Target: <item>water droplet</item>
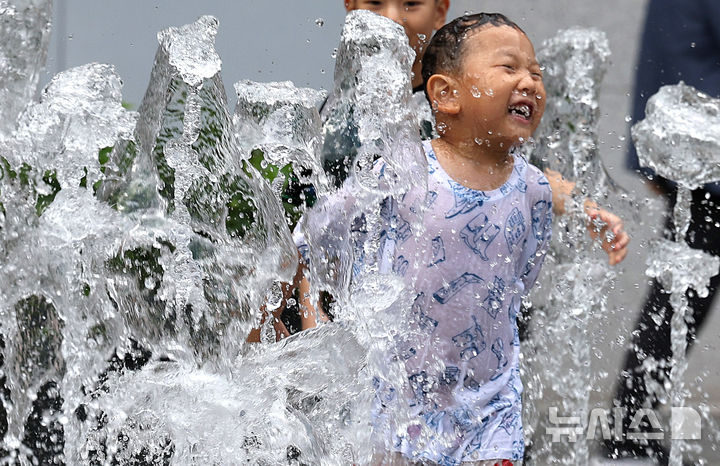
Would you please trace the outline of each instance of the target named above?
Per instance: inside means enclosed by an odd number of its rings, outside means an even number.
[[[331,53],[331,58],[335,59],[337,56],[338,49],[336,48],[334,48],[332,54]]]
[[[471,95],[472,93],[473,97],[478,98],[482,97],[482,91],[479,90],[476,86],[472,86],[471,89]]]
[[[475,138],[474,140],[477,145],[481,146],[483,144],[483,140],[480,138]]]
[[[627,121],[628,123],[632,121],[632,117],[628,115],[627,117],[626,115],[624,119],[626,123]]]
[[[487,90],[486,91],[486,95],[492,97],[494,95],[494,91],[493,89],[489,89]]]
[[[72,40],[73,38],[73,34],[70,34],[66,37],[68,37],[68,40]]]
[[[691,42],[690,46],[691,48],[695,48],[696,47],[696,43],[695,42]]]
[[[318,18],[315,20],[315,24],[319,27],[322,27],[324,24],[324,19],[322,18]]]

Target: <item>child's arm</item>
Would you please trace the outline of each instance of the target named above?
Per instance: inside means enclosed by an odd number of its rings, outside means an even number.
[[[288,299],[292,297],[296,288],[298,288],[299,277],[303,276],[302,270],[305,268],[302,256],[298,250],[298,257],[296,273],[293,279],[293,283],[281,283],[282,298],[279,307],[272,312],[269,316],[265,305],[261,306],[261,320],[258,326],[252,329],[246,341],[250,343],[257,343],[261,342],[261,329],[267,318],[271,318],[275,333],[275,341],[278,341],[289,336],[290,332],[280,318],[287,306]],[[306,327],[303,322],[303,329]]]
[[[301,329],[304,330],[311,328],[316,327],[318,322],[328,322],[330,319],[321,308],[320,301],[314,306],[310,298],[310,282],[307,276],[307,266],[301,262],[295,277],[294,283],[299,292],[299,308],[301,323]]]
[[[282,283],[281,286],[283,297],[280,306],[269,315],[265,307],[261,307],[262,316],[260,324],[255,328],[252,329],[247,339],[247,342],[256,343],[261,341],[261,328],[268,318],[274,319],[272,321],[275,332],[276,341],[278,341],[290,335],[290,334],[280,317],[287,306],[287,302],[293,295],[296,288],[299,293],[299,308],[302,330],[310,328],[316,327],[318,321],[325,322],[331,320],[322,310],[319,303],[314,307],[310,298],[310,282],[307,277],[307,267],[299,254],[298,266],[292,284],[288,283]]]
[[[588,228],[589,233],[593,239],[599,240],[602,248],[607,254],[610,265],[615,265],[623,261],[627,255],[628,251],[627,247],[630,241],[629,235],[624,230],[622,220],[613,213],[599,207],[593,202],[586,198],[584,205],[584,210],[589,217]]]
[[[279,319],[286,306],[287,300],[292,294],[291,285],[286,283],[282,283],[281,286],[283,294],[283,298],[280,306],[269,315],[267,312],[266,306],[261,306],[261,311],[262,317],[258,326],[252,329],[247,338],[246,341],[250,343],[257,343],[261,342],[261,329],[267,318],[271,318],[275,333],[275,341],[278,341],[290,335],[290,334],[283,322]]]
[[[615,265],[623,261],[628,253],[627,249],[630,239],[624,229],[622,220],[616,215],[611,212],[601,208],[593,201],[586,199],[584,203],[584,210],[588,217],[588,230],[591,237],[595,240],[599,239],[602,248],[608,255],[609,265]],[[544,169],[553,193],[553,213],[558,216],[566,213],[565,204],[575,187],[575,183],[563,178],[560,173],[550,169]]]

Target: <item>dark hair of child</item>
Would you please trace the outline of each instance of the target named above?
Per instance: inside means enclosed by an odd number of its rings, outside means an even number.
[[[478,13],[469,15],[464,15],[455,19],[438,30],[434,35],[423,56],[422,63],[422,76],[424,85],[430,77],[439,72],[458,73],[461,69],[464,44],[469,32],[489,24],[496,27],[503,26],[512,27],[524,33],[520,27],[504,15],[499,13]]]

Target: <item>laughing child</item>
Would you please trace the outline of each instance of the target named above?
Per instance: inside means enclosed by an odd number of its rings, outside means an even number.
[[[451,0],[343,0],[347,11],[362,9],[369,10],[400,23],[404,28],[411,46],[416,53],[416,59],[412,68],[412,86],[419,98],[422,93],[423,83],[421,70],[423,56],[428,42],[434,31],[444,24]],[[599,233],[592,222],[588,222],[589,233],[595,238],[600,238],[601,247],[607,252],[611,266],[620,262],[626,257],[629,238],[623,227],[621,219],[607,210],[597,207],[594,203],[586,202],[585,205],[589,220],[597,217],[606,224]],[[355,151],[353,140],[346,135],[344,129],[345,122],[332,122],[332,115],[322,114],[328,127],[338,126],[337,131],[345,136],[340,138],[326,134],[325,161],[332,176],[338,177],[340,182],[347,176],[347,166]],[[327,317],[320,308],[312,305],[309,300],[309,284],[303,277],[301,263],[293,283],[283,285],[289,297],[292,289],[299,289],[300,314],[301,328],[306,329],[316,326],[318,320],[326,321]],[[563,215],[565,200],[573,190],[575,184],[565,179],[558,173],[547,169],[546,173],[554,193],[553,212],[557,215]],[[284,306],[274,312],[272,318],[278,340],[290,334],[280,318]],[[433,131],[432,117],[423,110],[418,110],[423,137],[430,137]],[[260,341],[260,330],[255,328],[248,341]],[[417,106],[421,109],[428,104],[423,103]]]
[[[385,434],[386,450],[373,458],[376,464],[405,464],[409,462],[448,465],[506,465],[523,457],[520,384],[518,365],[519,345],[516,318],[523,298],[534,284],[544,258],[552,218],[552,191],[542,171],[531,165],[514,149],[532,136],[545,110],[545,92],[540,68],[531,42],[519,27],[503,15],[483,13],[463,16],[440,28],[424,53],[422,72],[426,94],[434,112],[439,138],[424,143],[428,164],[428,195],[421,234],[390,235],[384,246],[393,260],[393,269],[403,275],[407,290],[415,296],[409,328],[399,347],[408,376],[403,391],[412,421],[406,429]],[[390,201],[386,216],[397,226],[414,203],[412,190],[401,202]]]

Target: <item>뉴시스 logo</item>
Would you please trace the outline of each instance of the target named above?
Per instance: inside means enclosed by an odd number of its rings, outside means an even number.
[[[598,432],[603,440],[627,438],[629,440],[662,440],[668,438],[656,410],[648,409],[640,409],[634,415],[626,432],[624,432],[622,423],[610,424],[610,412],[616,420],[622,418],[624,408],[595,408],[589,412],[586,424],[581,423],[581,416],[558,416],[558,407],[549,407],[549,425],[546,429],[546,434],[552,436],[551,442],[569,441],[576,442],[584,433],[587,440],[598,439]],[[672,407],[670,419],[670,440],[701,440],[702,422],[700,414],[694,409],[690,407]],[[639,430],[643,420],[650,429]]]

